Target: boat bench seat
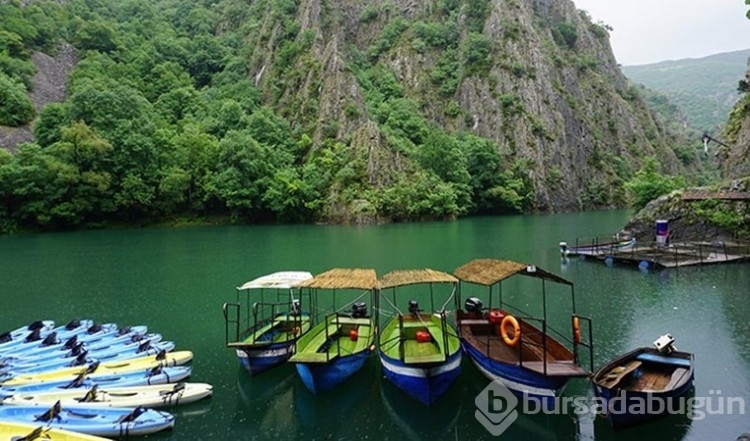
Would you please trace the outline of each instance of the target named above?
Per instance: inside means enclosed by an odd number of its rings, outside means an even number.
[[[624,366],[618,366],[614,368],[603,378],[599,380],[598,384],[603,387],[608,388],[612,388],[616,386],[623,378],[637,369],[641,366],[642,362],[637,360],[632,360]]]
[[[403,327],[406,328],[424,328],[428,326],[425,322],[417,321],[404,321],[403,323]]]
[[[671,357],[664,355],[655,354],[647,353],[642,353],[638,355],[637,354],[636,359],[640,361],[673,365],[688,368],[691,366],[691,361],[687,359],[675,357]]]
[[[291,362],[310,363],[326,363],[338,357],[338,355],[334,353],[330,354],[323,352],[301,352],[294,355],[290,360]]]
[[[371,323],[371,319],[367,317],[358,318],[348,317],[337,317],[332,323],[345,324],[360,325],[369,326]]]
[[[463,326],[464,325],[489,325],[490,323],[488,320],[484,319],[462,319],[459,324]]]
[[[418,355],[405,355],[404,359],[404,363],[411,364],[433,363],[442,362],[446,360],[445,354],[439,353],[438,354]]]
[[[669,383],[665,386],[664,390],[670,390],[674,388],[682,379],[689,371],[688,369],[680,367],[673,372]]]

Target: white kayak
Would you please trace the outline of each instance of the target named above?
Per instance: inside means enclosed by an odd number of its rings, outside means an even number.
[[[135,408],[87,408],[67,407],[58,402],[52,406],[45,409],[33,406],[0,406],[0,421],[7,421],[34,424],[43,424],[48,427],[99,436],[114,437],[141,436],[172,428],[174,424],[174,416],[170,413],[141,407]]]
[[[189,363],[193,358],[193,351],[178,351],[174,352],[163,352],[153,355],[129,359],[104,362],[95,362],[85,366],[66,367],[44,372],[19,374],[1,383],[3,387],[15,387],[20,385],[64,380],[69,381],[82,374],[88,375],[92,378],[96,378],[100,375],[115,375],[138,371],[146,371],[158,366],[167,367],[179,366]]]
[[[100,408],[105,407],[136,407],[141,406],[151,408],[173,406],[195,402],[211,396],[213,388],[211,384],[182,382],[159,385],[136,386],[130,387],[101,387],[95,386],[90,389],[60,389],[53,391],[30,393],[20,393],[6,398],[2,401],[2,405],[31,405],[47,408],[60,401],[63,406],[90,407]]]

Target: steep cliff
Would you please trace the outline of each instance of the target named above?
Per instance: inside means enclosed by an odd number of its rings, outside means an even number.
[[[622,205],[624,201],[623,183],[639,168],[642,158],[655,156],[666,174],[682,173],[683,166],[672,149],[677,142],[655,118],[621,73],[611,50],[607,30],[594,23],[569,0],[418,1],[412,0],[377,0],[370,2],[303,0],[279,10],[279,3],[257,0],[238,18],[236,4],[227,1],[227,25],[248,28],[245,42],[252,80],[292,123],[312,131],[317,144],[329,137],[343,142],[367,159],[369,182],[377,188],[393,181],[393,173],[408,166],[410,153],[397,148],[382,127],[389,116],[380,112],[385,87],[398,87],[398,96],[416,102],[421,117],[448,132],[466,131],[494,142],[509,165],[521,160],[528,179],[533,183],[535,208],[545,212]],[[417,148],[424,140],[414,133],[407,133]],[[380,84],[372,80],[374,71],[380,74]],[[382,79],[393,78],[395,85]]]

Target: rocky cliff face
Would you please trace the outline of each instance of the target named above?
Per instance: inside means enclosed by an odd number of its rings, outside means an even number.
[[[287,9],[299,27],[290,31],[277,10],[258,0],[249,9],[261,16],[254,19],[246,41],[253,80],[294,124],[311,128],[317,142],[329,137],[339,140],[366,157],[372,185],[388,183],[388,171],[398,169],[401,158],[386,140],[357,71],[364,63],[392,73],[405,97],[415,100],[423,117],[448,131],[467,131],[493,141],[509,161],[526,161],[528,177],[533,181],[537,208],[542,211],[561,211],[622,205],[624,201],[623,183],[638,169],[643,158],[654,155],[660,162],[664,173],[672,174],[684,171],[671,146],[675,142],[629,86],[612,53],[607,30],[595,24],[569,0],[416,1],[412,0],[375,0],[368,2],[341,0],[300,0],[295,8]],[[454,41],[431,46],[418,31],[419,24],[443,24],[455,32]],[[280,66],[277,60],[291,33],[301,51],[292,55],[290,63]],[[471,53],[469,49],[484,45],[487,52]],[[455,87],[445,87],[448,80],[455,81]],[[454,64],[445,54],[455,53]],[[435,74],[448,70],[442,77]]]

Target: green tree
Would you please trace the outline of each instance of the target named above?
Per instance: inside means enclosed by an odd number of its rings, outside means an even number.
[[[650,157],[645,160],[641,169],[637,171],[634,178],[624,184],[630,194],[633,206],[637,211],[646,206],[649,202],[676,189],[685,187],[686,183],[684,177],[674,177],[666,176],[660,173],[658,161],[654,157]]]
[[[33,105],[26,95],[26,90],[23,84],[10,78],[4,73],[0,71],[0,125],[11,126],[21,126],[31,121],[35,114]]]

